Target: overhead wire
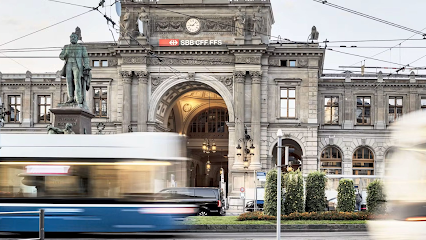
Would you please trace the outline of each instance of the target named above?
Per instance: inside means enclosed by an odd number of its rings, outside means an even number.
[[[92,7],[83,5],[77,4],[66,2],[55,0],[46,0],[49,1],[59,3],[70,5],[81,7],[88,8],[92,9]]]
[[[349,53],[336,50],[329,48],[326,49],[326,50],[335,52],[339,53],[353,56],[360,57],[372,60],[383,62],[385,63],[389,63],[397,65],[403,66],[405,65],[397,63],[384,60],[371,57],[364,56],[356,54]]]
[[[334,4],[327,2],[329,1],[323,0],[313,0],[313,1],[335,8],[363,17],[379,22],[385,24],[404,30],[415,33],[415,34],[420,35],[424,37],[426,37],[426,33],[419,31],[397,24],[391,22],[372,16],[353,10]]]

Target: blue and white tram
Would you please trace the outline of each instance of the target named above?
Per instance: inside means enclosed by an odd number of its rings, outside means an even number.
[[[170,133],[132,133],[112,135],[31,135],[0,134],[0,212],[31,211],[45,210],[45,232],[136,232],[172,230],[181,228],[177,220],[197,213],[198,207],[169,199],[162,200],[156,193],[165,188],[176,186],[186,186],[186,141],[184,137]],[[0,215],[0,231],[15,232],[31,232],[38,231],[38,216],[29,214],[18,214],[14,215]]]

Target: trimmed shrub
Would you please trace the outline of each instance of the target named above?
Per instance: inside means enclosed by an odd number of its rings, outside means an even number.
[[[285,208],[285,214],[291,214],[289,213],[300,212],[298,213],[304,212],[304,199],[303,178],[302,174],[299,169],[298,171],[286,173],[284,178],[285,180],[285,186],[286,190],[285,195],[285,200],[284,204]]]
[[[317,171],[309,174],[306,181],[306,201],[305,208],[306,212],[320,212],[324,211],[326,202],[325,201],[325,190],[327,179],[325,174],[326,173]]]
[[[383,183],[379,180],[375,180],[369,184],[367,188],[367,207],[369,212],[377,214],[384,214],[386,211],[385,197]]]
[[[366,212],[345,212],[328,211],[324,212],[311,212],[297,213],[297,212],[282,216],[282,220],[368,220],[385,219],[388,217],[385,215],[374,215],[370,213]],[[248,212],[240,215],[237,219],[238,221],[257,220],[276,220],[276,217],[267,215],[262,212]]]
[[[338,205],[337,207],[338,211],[343,212],[353,212],[354,210],[356,201],[355,200],[355,191],[354,187],[353,180],[345,179],[343,179],[339,181],[338,192],[337,201],[338,199]]]
[[[276,169],[272,169],[267,173],[266,180],[265,190],[264,201],[264,211],[266,215],[275,216],[277,215],[277,173]],[[282,195],[281,212],[283,215],[284,211],[284,194],[282,190]],[[281,176],[281,185],[283,188],[284,184],[284,179],[282,174]]]

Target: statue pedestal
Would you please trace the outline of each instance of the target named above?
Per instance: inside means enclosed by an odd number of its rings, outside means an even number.
[[[252,37],[252,44],[254,45],[258,45],[262,43],[262,40],[260,36],[256,36]]]
[[[91,129],[91,119],[95,117],[95,115],[91,113],[88,109],[82,108],[77,104],[69,104],[63,103],[58,105],[58,107],[50,109],[52,113],[53,117],[53,126],[63,129],[67,123],[71,123],[73,126],[72,130],[77,134],[92,134]]]
[[[235,37],[235,44],[238,45],[244,45],[245,43],[245,37],[243,36],[239,37]]]

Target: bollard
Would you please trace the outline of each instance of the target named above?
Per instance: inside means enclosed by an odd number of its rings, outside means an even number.
[[[44,219],[45,211],[44,209],[40,209],[39,218],[39,238],[40,240],[44,240],[45,238],[45,230],[44,226],[45,228]]]

